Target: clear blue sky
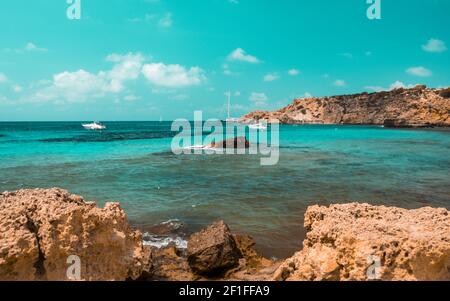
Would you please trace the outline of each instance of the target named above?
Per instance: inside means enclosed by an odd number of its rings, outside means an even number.
[[[163,0],[81,0],[81,20],[69,20],[66,16],[67,0],[1,0],[0,7],[0,121],[13,120],[148,120],[183,118],[193,118],[193,110],[203,110],[206,117],[226,118],[226,90],[232,90],[233,113],[236,117],[256,109],[274,109],[284,106],[297,97],[330,95],[379,90],[422,83],[432,87],[450,86],[450,0],[381,0],[381,20],[370,21],[366,16],[367,0]]]

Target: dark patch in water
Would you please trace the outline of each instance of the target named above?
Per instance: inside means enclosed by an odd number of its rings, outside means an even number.
[[[71,137],[57,138],[40,139],[39,142],[75,142],[79,143],[90,142],[108,142],[130,140],[142,140],[153,139],[172,138],[177,134],[174,132],[138,132],[108,132],[88,134]]]
[[[162,151],[160,152],[151,153],[148,155],[152,156],[169,157],[177,156],[171,151]]]
[[[280,149],[311,149],[311,147],[303,146],[302,146],[286,145],[284,146],[279,146]]]
[[[51,138],[41,139],[37,141],[44,142],[54,143],[65,142],[73,142],[77,143],[94,142],[111,142],[115,141],[136,140],[144,140],[155,139],[172,138],[179,134],[178,132],[166,131],[149,131],[145,132],[141,131],[137,131],[133,132],[102,132],[80,135],[72,137]],[[209,132],[204,132],[203,135],[209,134]]]

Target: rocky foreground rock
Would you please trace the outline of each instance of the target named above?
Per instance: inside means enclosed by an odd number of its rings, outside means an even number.
[[[444,208],[436,209],[428,207],[412,210],[397,208],[353,203],[326,207],[320,206],[310,206],[306,212],[304,225],[308,233],[304,243],[304,248],[282,264],[274,275],[274,280],[450,280],[450,212]]]
[[[344,95],[327,97],[295,99],[291,104],[275,112],[257,111],[249,113],[240,119],[244,122],[249,122],[263,120],[270,122],[277,122],[289,124],[365,124],[384,125],[388,127],[417,127],[440,126],[450,126],[450,88],[444,89],[430,89],[422,85],[409,89],[400,88],[390,91],[385,91],[373,93],[363,93],[351,95]]]
[[[189,242],[189,254],[172,246],[162,249],[144,246],[141,232],[132,229],[127,220],[126,215],[118,203],[106,203],[103,209],[97,207],[95,203],[84,201],[82,197],[71,194],[65,190],[55,188],[51,189],[31,189],[0,193],[0,280],[201,280],[210,277],[240,280],[269,280],[277,266],[257,254],[253,249],[254,241],[245,235],[232,234],[227,225],[221,221],[215,223],[201,232],[193,234]],[[80,278],[69,277],[68,272],[74,263],[73,256],[79,257],[80,267]]]
[[[75,280],[68,277],[69,258],[74,255],[80,259],[80,280],[89,280],[254,280],[450,280],[450,214],[448,210],[428,207],[414,210],[354,203],[339,205],[309,207],[305,216],[305,226],[307,233],[303,249],[285,261],[274,261],[263,258],[254,249],[255,242],[248,235],[234,234],[222,220],[189,237],[188,250],[176,249],[173,245],[162,249],[143,247],[142,234],[130,227],[124,212],[117,203],[108,203],[102,209],[63,189],[48,189],[22,190],[0,194],[0,280]]]
[[[93,203],[85,203],[82,197],[70,194],[66,191],[61,189],[37,189],[33,190],[22,190],[15,192],[6,192],[0,195],[0,280],[71,280],[66,276],[71,256],[79,256],[81,280],[118,280],[135,279],[142,275],[149,266],[149,259],[150,253],[143,248],[142,237],[140,233],[131,229],[124,212],[118,203],[107,203],[103,209],[99,208]]]
[[[205,275],[217,275],[226,270],[237,266],[242,255],[236,244],[235,240],[228,227],[222,220],[213,224],[201,231],[192,235],[189,240],[187,251],[189,265],[194,272]]]

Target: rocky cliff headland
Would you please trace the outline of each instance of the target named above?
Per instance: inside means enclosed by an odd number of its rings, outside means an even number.
[[[450,88],[444,89],[430,89],[422,84],[410,89],[401,88],[390,91],[326,97],[295,99],[293,103],[275,112],[261,111],[252,112],[242,117],[240,121],[249,122],[263,120],[270,122],[278,122],[286,124],[363,124],[384,125],[388,127],[421,127],[450,126]]]
[[[254,240],[246,235],[233,233],[223,221],[218,221],[190,237],[187,249],[178,249],[173,246],[160,249],[144,246],[141,233],[131,228],[124,212],[118,203],[107,203],[102,209],[64,190],[55,188],[51,189],[20,190],[0,194],[0,280],[73,280],[68,272],[73,263],[69,258],[76,256],[79,260],[79,280],[278,280],[450,280],[450,215],[448,209],[427,207],[413,210],[356,203],[339,205],[309,207],[305,215],[305,227],[308,232],[303,249],[287,260],[273,261],[262,257],[254,249]]]

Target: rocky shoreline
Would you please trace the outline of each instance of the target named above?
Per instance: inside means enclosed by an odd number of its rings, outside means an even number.
[[[62,189],[54,188],[22,190],[0,194],[0,280],[190,280],[365,280],[450,280],[450,215],[447,209],[426,207],[412,210],[356,203],[328,206],[310,206],[305,215],[305,225],[307,236],[303,243],[304,248],[286,260],[269,260],[255,252],[253,239],[246,235],[233,233],[223,221],[219,221],[190,236],[186,251],[172,246],[157,248],[144,245],[142,233],[129,225],[126,215],[118,203],[108,203],[102,208]],[[74,256],[79,259],[79,279],[70,278],[68,272]]]
[[[246,123],[263,120],[270,123],[277,122],[284,124],[347,124],[370,125],[381,125],[392,128],[417,128],[450,127],[450,88],[442,89],[434,89],[428,88],[424,85],[418,85],[411,89],[400,88],[389,91],[370,93],[365,92],[359,94],[312,98],[295,99],[292,104],[274,112],[264,111],[258,111],[252,112],[242,117],[241,121]]]

